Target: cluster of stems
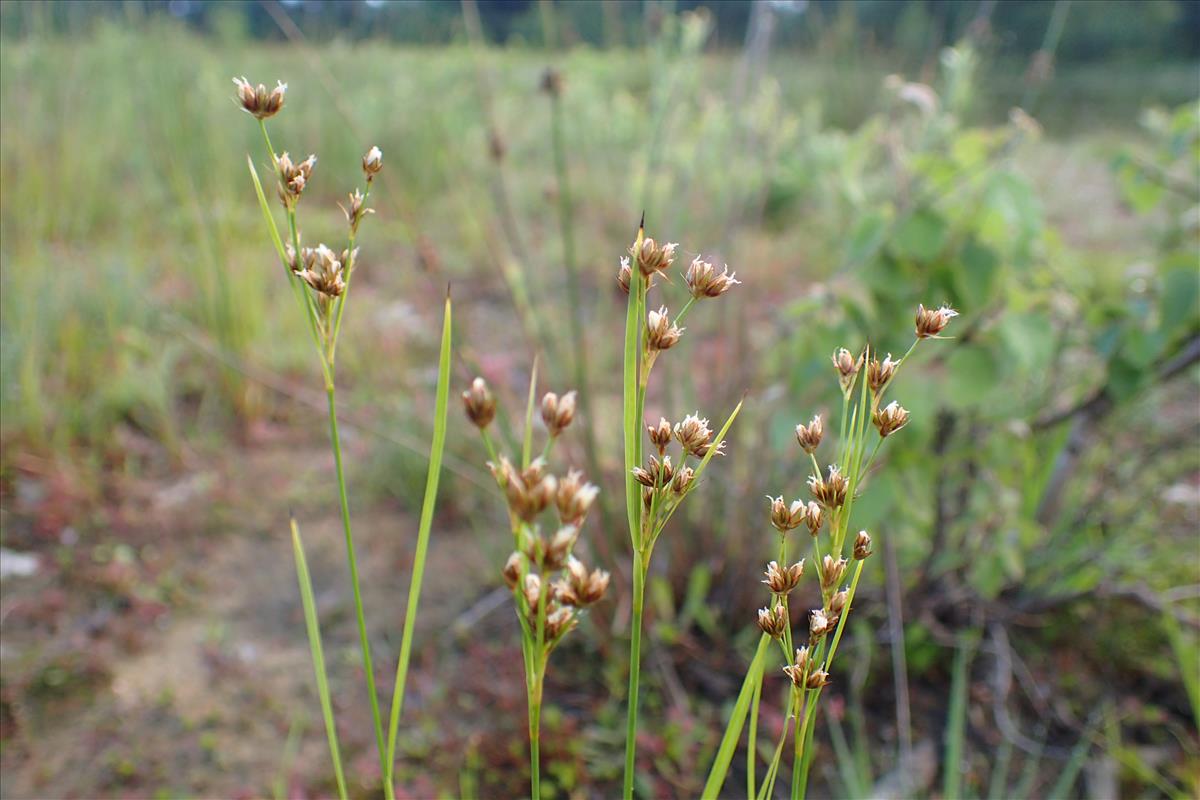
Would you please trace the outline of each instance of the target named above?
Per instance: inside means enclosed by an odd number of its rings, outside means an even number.
[[[366,204],[375,178],[382,169],[382,152],[374,146],[362,158],[363,185],[350,194],[347,205],[342,208],[347,220],[347,246],[339,252],[320,244],[315,248],[303,248],[297,210],[316,163],[315,155],[295,163],[287,153],[276,153],[265,122],[282,109],[287,85],[280,83],[273,91],[236,78],[238,104],[257,119],[277,183],[277,194],[286,216],[286,241],[278,228],[252,159],[246,158],[263,216],[292,291],[305,316],[308,330],[321,368],[327,399],[329,432],[334,459],[342,523],[362,661],[386,799],[394,799],[393,766],[411,647],[445,439],[451,328],[450,300],[447,294],[444,311],[434,431],[400,655],[398,660],[386,741],[376,685],[351,522],[338,425],[336,399],[336,353],[358,253],[357,236],[361,221],[373,211]],[[313,662],[339,794],[344,799],[347,793],[314,605],[311,585],[298,528],[293,519],[292,537]]]
[[[467,417],[478,427],[490,459],[488,465],[506,501],[514,547],[501,573],[512,594],[520,627],[526,682],[530,747],[531,798],[540,798],[540,724],[546,671],[551,653],[568,633],[576,627],[588,607],[604,598],[610,579],[609,573],[598,569],[589,571],[573,553],[583,525],[600,490],[575,469],[558,478],[547,470],[547,463],[556,442],[575,417],[576,392],[543,395],[540,411],[548,433],[541,455],[533,457],[533,419],[537,367],[531,375],[522,450],[518,461],[499,454],[488,430],[496,412],[495,400],[482,377],[462,394]],[[552,516],[555,532],[544,536],[539,519]]]
[[[742,406],[739,402],[714,438],[706,420],[692,414],[673,426],[664,418],[656,425],[645,425],[645,401],[652,369],[660,353],[676,345],[683,331],[679,326],[697,300],[719,296],[738,283],[731,274],[697,258],[683,276],[692,296],[673,320],[665,307],[648,311],[647,298],[657,276],[673,264],[676,244],[661,245],[645,235],[643,220],[628,258],[623,259],[617,281],[628,293],[624,346],[623,393],[623,420],[627,521],[633,554],[633,589],[630,646],[628,702],[623,793],[626,800],[632,799],[636,765],[640,668],[645,588],[655,543],[673,514],[694,489],[712,457],[722,451],[725,437]],[[658,453],[643,464],[643,430]],[[673,439],[681,448],[674,465],[666,451]]]
[[[914,343],[900,360],[880,359],[868,347],[857,357],[843,347],[832,356],[842,396],[835,460],[823,471],[816,455],[825,430],[820,416],[796,428],[796,438],[813,467],[807,485],[813,499],[787,503],[782,496],[770,498],[770,522],[778,533],[778,560],[769,563],[764,581],[771,593],[770,603],[757,614],[762,636],[703,795],[714,796],[719,792],[748,710],[750,717],[747,756],[747,799],[762,800],[772,797],[788,735],[793,737],[791,791],[792,800],[804,799],[813,755],[812,742],[819,699],[830,678],[837,649],[850,613],[866,558],[871,555],[871,537],[863,530],[850,537],[852,511],[884,440],[905,426],[909,413],[895,401],[884,405],[885,394],[896,374],[922,339],[936,338],[956,313],[950,308],[926,309],[917,309]],[[777,642],[791,686],[785,700],[787,724],[782,729],[762,783],[757,783],[757,724],[765,667],[772,641]],[[802,529],[811,536],[811,556],[822,605],[810,612],[801,632],[794,636],[789,595],[799,586],[806,567],[804,558],[789,566],[789,540]],[[842,584],[853,561],[848,585]]]

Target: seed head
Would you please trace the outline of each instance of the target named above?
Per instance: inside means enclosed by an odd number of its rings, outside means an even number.
[[[829,677],[829,673],[824,670],[818,669],[808,675],[806,683],[807,688],[811,689],[815,689],[827,686],[830,682]]]
[[[677,470],[671,483],[671,488],[675,495],[682,495],[686,492],[694,477],[694,471],[691,467],[684,465]]]
[[[856,359],[847,348],[840,348],[832,355],[832,361],[839,376],[839,382],[842,388],[843,392],[848,391],[863,364],[864,358],[861,353]]]
[[[485,380],[481,377],[475,377],[469,389],[461,393],[466,413],[471,422],[482,430],[487,428],[494,419],[496,412],[496,402],[489,389]]]
[[[783,667],[783,671],[789,676],[795,686],[799,687],[803,685],[805,680],[805,674],[808,668],[809,662],[809,652],[807,647],[796,648],[796,654],[794,662],[790,665]]]
[[[807,514],[807,508],[804,502],[800,500],[793,501],[789,507],[781,495],[774,498],[767,497],[771,503],[770,518],[772,525],[781,533],[785,533],[798,527],[805,522]]]
[[[258,119],[262,120],[273,116],[282,108],[287,85],[279,81],[274,89],[268,90],[262,83],[255,86],[249,83],[244,77],[232,79],[237,89],[237,99],[244,110]]]
[[[511,589],[515,589],[520,580],[523,565],[522,561],[523,557],[521,553],[514,551],[508,558],[502,571],[502,575],[507,586]]]
[[[873,422],[878,430],[881,437],[885,438],[899,430],[907,424],[909,417],[909,412],[899,405],[895,400],[882,409],[877,409],[873,415]]]
[[[699,418],[698,413],[686,416],[682,422],[675,424],[674,435],[686,452],[698,458],[703,458],[709,450],[712,435],[707,418]],[[718,454],[720,454],[723,443],[718,446]]]
[[[556,437],[573,422],[576,406],[576,391],[569,391],[561,397],[552,392],[547,392],[542,399],[541,408],[542,418],[552,437]]]
[[[735,279],[736,273],[729,273],[726,265],[719,274],[711,262],[702,261],[698,255],[691,263],[685,274],[685,281],[692,296],[697,299],[706,298],[716,298],[741,282]]]
[[[647,425],[647,432],[651,442],[658,450],[660,455],[664,453],[672,438],[672,428],[670,422],[664,417],[660,417],[660,421],[655,425]]]
[[[808,483],[811,492],[816,500],[827,509],[832,510],[840,507],[845,503],[848,485],[848,481],[840,472],[836,466],[831,465],[828,469],[828,477],[824,479],[818,476],[810,476]]]
[[[823,511],[821,506],[815,501],[809,501],[807,505],[807,509],[805,521],[810,533],[814,537],[818,535],[823,519]]]
[[[834,618],[840,617],[844,610],[848,601],[849,597],[847,590],[842,590],[832,595],[828,603],[828,610],[831,617]]]
[[[583,473],[577,470],[570,470],[565,478],[558,481],[558,486],[555,500],[561,521],[565,524],[573,525],[577,527],[582,525],[590,508],[599,493],[599,487],[584,481]]]
[[[546,636],[552,641],[557,639],[574,629],[579,624],[574,608],[563,606],[546,615]]]
[[[369,184],[373,180],[374,176],[380,172],[382,168],[382,152],[378,146],[372,146],[362,159],[362,169]]]
[[[537,574],[529,573],[525,578],[523,593],[526,601],[531,609],[536,609],[539,602],[541,590],[541,580]]]
[[[820,573],[820,582],[823,589],[827,590],[839,583],[844,575],[846,569],[847,563],[846,559],[840,558],[835,560],[831,555],[826,554],[823,558]]]
[[[835,623],[830,620],[823,610],[819,609],[815,609],[810,612],[810,643],[814,644],[817,642],[833,629]]]
[[[872,543],[870,535],[865,530],[861,530],[857,535],[853,545],[853,558],[857,561],[861,561],[872,555],[872,551],[871,547]]]
[[[670,267],[674,260],[677,243],[670,243],[660,246],[653,238],[647,237],[642,240],[640,249],[631,248],[630,252],[643,276],[649,279],[656,273],[665,271]]]
[[[630,291],[630,286],[632,275],[629,256],[620,258],[620,265],[617,277],[617,282],[624,293],[628,295]]]
[[[575,606],[586,606],[598,602],[605,594],[611,578],[607,571],[596,569],[590,572],[582,562],[573,556],[566,561],[567,579],[561,583],[562,600],[565,604]]]
[[[873,394],[879,394],[893,378],[899,362],[893,361],[890,352],[883,361],[873,358],[869,363],[867,369],[868,384]]]
[[[804,451],[808,454],[814,453],[821,441],[823,436],[823,424],[820,415],[815,415],[807,426],[802,424],[798,424],[795,429],[795,434],[798,442]]]
[[[295,274],[313,289],[328,298],[339,296],[344,292],[346,287],[343,276],[342,263],[329,248],[322,244],[315,248],[301,248],[298,260],[289,246],[289,255],[292,260],[292,267]]]
[[[915,318],[915,330],[917,338],[936,338],[945,328],[953,317],[958,316],[958,312],[945,304],[936,309],[926,309],[923,305],[919,305]]]
[[[656,487],[657,481],[657,471],[653,467],[647,468],[638,466],[633,469],[632,473],[636,481],[643,486],[652,489]]]
[[[545,546],[542,565],[547,570],[559,570],[565,566],[571,550],[578,537],[579,529],[571,525],[567,525],[560,528]]]
[[[282,184],[280,188],[280,192],[284,202],[288,207],[303,193],[317,160],[316,156],[312,154],[306,159],[298,163],[293,162],[288,153],[284,152],[278,157],[277,166]]]
[[[803,574],[804,566],[804,559],[788,567],[781,568],[775,560],[770,562],[765,573],[766,579],[762,582],[767,585],[774,594],[785,595],[789,593],[798,585]]]
[[[356,189],[354,192],[348,195],[349,199],[348,206],[343,206],[339,205],[345,215],[352,232],[357,232],[358,227],[363,218],[368,214],[374,213],[374,209],[364,206],[365,201],[365,197],[360,190]]]
[[[773,608],[762,608],[758,610],[757,624],[763,632],[777,639],[782,636],[787,627],[789,622],[786,610],[781,603]]]
[[[647,344],[651,350],[667,350],[678,342],[684,329],[679,328],[672,324],[667,308],[663,306],[656,311],[652,310],[648,313],[647,324]]]

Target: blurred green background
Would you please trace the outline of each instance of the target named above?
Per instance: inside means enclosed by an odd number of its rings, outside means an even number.
[[[829,353],[841,345],[904,352],[916,303],[955,305],[954,339],[921,351],[893,392],[913,414],[856,512],[877,541],[818,736],[814,797],[1194,797],[1200,790],[1200,175],[1200,4],[1189,2],[402,2],[129,2],[0,4],[0,625],[0,764],[6,797],[312,797],[333,795],[285,528],[289,509],[304,525],[355,796],[380,796],[348,592],[317,364],[266,235],[245,162],[268,163],[255,123],[234,105],[232,76],[291,86],[271,133],[277,148],[320,158],[301,210],[307,241],[336,241],[361,154],[375,144],[385,153],[340,354],[351,493],[378,665],[395,660],[428,447],[441,297],[449,283],[456,307],[456,389],[483,373],[513,412],[537,354],[546,390],[587,383],[591,413],[572,429],[570,458],[603,484],[606,507],[585,533],[596,561],[614,572],[615,589],[550,672],[542,778],[552,797],[611,797],[620,781],[629,558],[620,516],[620,342],[624,300],[612,279],[643,210],[650,234],[735,268],[744,285],[691,318],[683,343],[662,361],[650,413],[677,419],[697,408],[719,420],[745,392],[748,401],[702,499],[664,535],[650,587],[640,797],[696,797],[755,639],[760,573],[774,546],[763,494],[801,495],[807,469],[790,431],[814,413],[836,412]],[[406,797],[520,797],[527,784],[519,639],[499,574],[509,537],[472,428],[451,427],[397,773]],[[548,68],[564,80],[558,100],[539,89]],[[678,279],[663,290],[674,309],[687,293]],[[564,255],[563,200],[575,256]],[[762,742],[779,729],[764,707]],[[740,755],[726,789],[740,791]]]

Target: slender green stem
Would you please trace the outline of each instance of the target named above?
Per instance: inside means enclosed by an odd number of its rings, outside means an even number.
[[[434,431],[411,579],[401,645],[392,698],[388,731],[385,782],[391,786],[399,724],[404,700],[407,673],[415,630],[415,624],[438,488],[447,429],[452,320],[450,297],[446,296],[442,337],[439,360],[439,375],[436,393]]]
[[[759,710],[763,683],[761,672],[754,684],[754,690],[751,702],[747,749],[747,800],[754,800],[755,796],[756,768],[757,757],[756,746]]]
[[[684,320],[696,301],[695,296],[689,298],[685,305],[678,314],[672,324],[677,326]]]
[[[793,737],[794,743],[791,797],[795,800],[799,797],[801,792],[800,785],[800,778],[803,749],[802,722],[801,717],[798,713],[794,719],[794,733]]]
[[[639,549],[634,552],[633,576],[634,580],[631,628],[629,679],[624,782],[623,795],[626,800],[632,800],[635,773],[636,741],[638,722],[638,700],[640,672],[640,657],[644,604],[644,592],[646,579],[647,565],[643,560],[643,552]]]
[[[348,299],[354,268],[357,228],[358,220],[351,220],[350,233],[348,239],[347,262],[344,266],[345,278],[345,287],[337,302],[329,348],[331,365],[335,360],[337,345],[339,338],[343,315]],[[368,178],[362,202],[364,206],[370,194],[372,180]]]
[[[371,709],[372,718],[383,775],[389,775],[386,748],[376,688],[368,634],[366,627],[357,562],[351,528],[350,517],[336,412],[335,389],[333,382],[328,382],[327,389],[331,441],[334,454],[343,526],[362,656]],[[384,781],[385,796],[390,800],[394,795],[389,781]]]

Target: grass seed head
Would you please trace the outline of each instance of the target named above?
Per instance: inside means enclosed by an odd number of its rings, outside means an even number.
[[[771,503],[770,520],[773,526],[782,534],[790,531],[805,523],[807,512],[807,508],[804,502],[800,500],[793,501],[789,506],[781,495],[774,498],[767,497]]]
[[[809,631],[810,645],[817,644],[825,635],[831,631],[836,623],[830,620],[822,609],[815,609],[810,612],[809,627]]]
[[[881,437],[885,438],[904,427],[909,419],[909,412],[901,406],[895,400],[885,407],[874,412],[872,420]]]
[[[831,359],[839,377],[839,382],[843,391],[848,391],[863,364],[864,358],[863,353],[856,357],[846,348],[839,348],[833,355]]]
[[[802,687],[804,684],[809,664],[809,649],[805,647],[796,648],[795,658],[793,663],[784,667],[783,670],[791,679],[795,687]]]
[[[672,480],[671,485],[672,492],[678,496],[682,496],[689,488],[694,478],[695,473],[691,467],[684,465],[677,469]]]
[[[291,159],[289,153],[285,151],[278,157],[277,166],[281,182],[280,195],[285,207],[290,208],[301,195],[306,187],[317,161],[315,154],[311,154],[307,159],[297,163]]]
[[[624,294],[628,295],[630,291],[630,285],[632,278],[632,274],[629,257],[621,257],[617,280],[619,285]]]
[[[808,425],[798,424],[795,429],[796,439],[804,451],[808,454],[813,454],[821,442],[823,435],[823,423],[820,415],[815,415]]]
[[[577,470],[570,470],[565,478],[559,480],[555,500],[561,521],[565,524],[571,524],[577,527],[582,525],[591,506],[599,493],[599,488],[595,485],[585,482],[583,473]]]
[[[481,377],[475,377],[469,389],[461,393],[466,413],[471,422],[481,429],[486,429],[496,416],[496,402],[487,385],[486,381]]]
[[[647,344],[651,350],[667,350],[674,346],[679,340],[684,329],[678,327],[672,324],[667,307],[663,306],[656,311],[652,310],[648,313],[647,322]]]
[[[782,604],[771,608],[762,608],[758,610],[757,624],[763,632],[776,639],[780,638],[787,628],[789,622],[786,610]]]
[[[946,327],[952,318],[958,316],[958,312],[949,306],[943,305],[936,309],[926,309],[923,304],[918,306],[915,318],[915,334],[920,339],[937,337]]]
[[[844,575],[847,565],[847,560],[843,558],[835,559],[830,555],[826,554],[823,558],[820,571],[820,582],[823,590],[828,590],[839,583]]]
[[[575,611],[572,607],[563,606],[548,614],[546,618],[546,635],[551,640],[555,640],[568,633],[578,625],[578,619]]]
[[[893,378],[899,362],[892,360],[890,352],[883,361],[873,358],[867,366],[867,376],[869,388],[873,394],[877,395],[884,389]]]
[[[697,299],[706,298],[716,298],[741,282],[735,279],[736,273],[730,273],[725,265],[719,274],[712,262],[705,262],[698,255],[690,264],[685,274],[685,282],[692,296]]]
[[[713,433],[710,428],[708,419],[699,417],[698,412],[687,416],[683,420],[675,425],[674,435],[686,452],[697,458],[702,458],[707,454]]]
[[[864,530],[860,530],[856,537],[853,546],[853,558],[857,561],[861,561],[873,554],[871,549],[872,541],[870,535]]]
[[[245,77],[232,79],[237,89],[237,100],[245,111],[261,121],[279,112],[284,103],[287,84],[278,81],[275,89],[269,90],[262,83],[255,86],[248,82]]]
[[[526,575],[524,583],[523,591],[526,602],[531,609],[536,609],[540,599],[541,587],[541,578],[536,574],[531,573]]]
[[[523,557],[521,553],[514,551],[507,560],[502,571],[502,575],[507,586],[511,589],[515,589],[520,580],[523,564]]]
[[[573,389],[560,397],[553,392],[548,392],[542,397],[541,408],[542,418],[551,436],[556,437],[571,424],[574,418],[576,409],[576,393]]]
[[[816,501],[827,509],[832,510],[840,507],[845,503],[848,486],[848,482],[845,476],[841,474],[837,466],[831,465],[828,469],[828,477],[823,479],[819,475],[809,476],[808,485]]]
[[[567,587],[569,591],[570,605],[579,606],[586,606],[596,603],[604,597],[610,581],[610,575],[607,571],[596,569],[589,572],[584,564],[573,556],[567,561]]]
[[[382,152],[378,146],[372,146],[368,152],[363,156],[362,163],[362,167],[365,177],[369,184],[382,169]]]
[[[847,590],[842,590],[832,595],[828,603],[828,610],[831,617],[835,619],[841,616],[846,607],[849,597]]]
[[[809,501],[807,505],[807,509],[805,517],[805,521],[811,535],[816,537],[820,530],[824,516],[822,506],[814,501]]]
[[[322,243],[315,248],[302,248],[297,259],[291,251],[292,267],[295,274],[314,290],[326,297],[340,296],[345,290],[342,263],[332,251]]]
[[[829,685],[830,681],[829,677],[829,673],[824,670],[818,669],[808,675],[805,686],[809,689],[817,689]]]
[[[647,433],[651,442],[657,449],[660,455],[664,454],[666,449],[672,438],[672,427],[670,422],[664,417],[660,417],[659,422],[655,425],[647,425]]]
[[[771,561],[768,565],[763,583],[775,594],[782,595],[788,594],[799,585],[804,569],[804,559],[788,567],[782,567],[775,561]]]
[[[630,255],[636,260],[637,265],[643,276],[649,279],[656,273],[664,272],[670,267],[674,260],[677,243],[668,243],[660,246],[653,238],[645,237],[642,241],[640,249],[630,248]]]

